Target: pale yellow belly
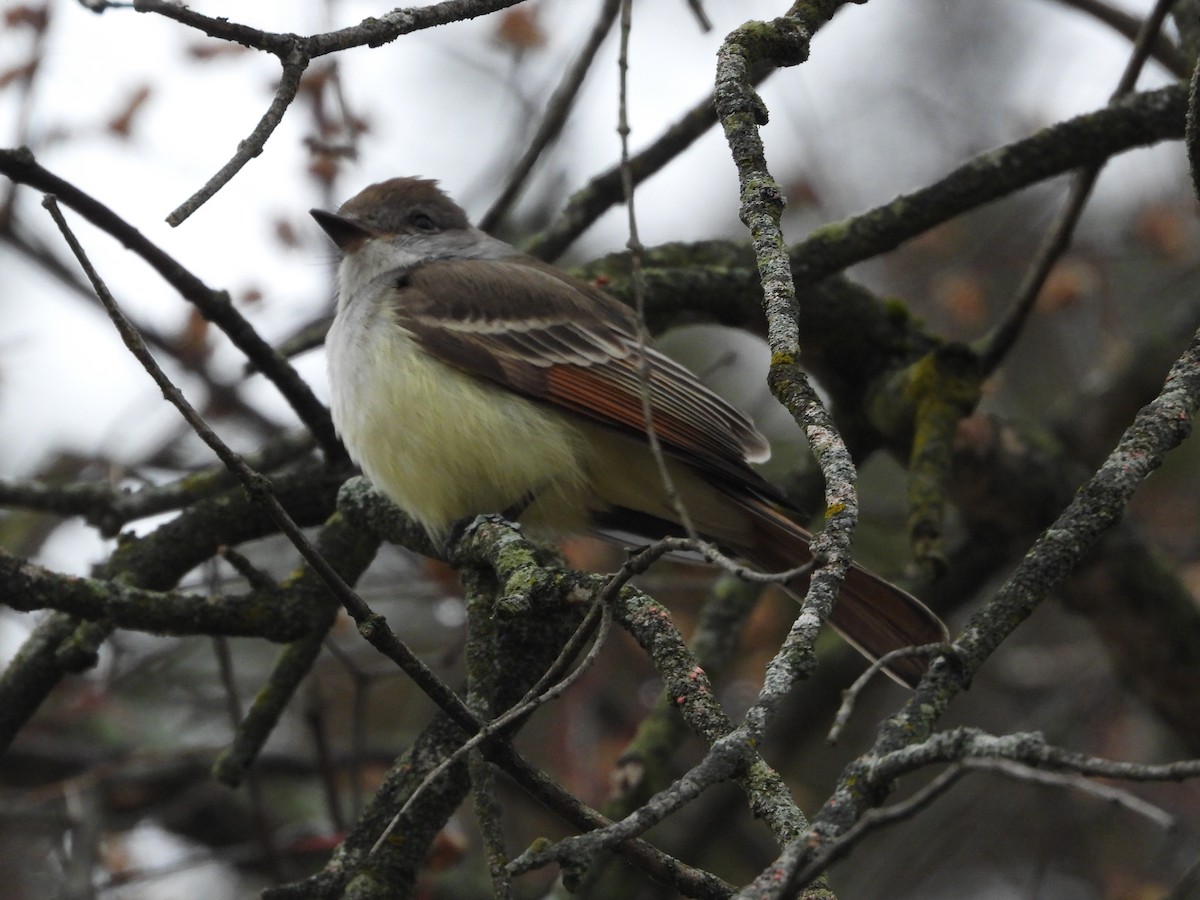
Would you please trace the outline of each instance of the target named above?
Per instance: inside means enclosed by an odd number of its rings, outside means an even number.
[[[356,332],[356,341],[347,345],[336,324],[328,341],[333,420],[350,454],[375,485],[436,536],[461,519],[484,513],[502,513],[528,503],[520,519],[528,526],[561,532],[586,531],[593,513],[619,506],[675,522],[678,515],[664,488],[661,470],[643,441],[547,407],[462,372],[427,355],[401,330],[378,322]],[[726,495],[685,464],[670,459],[671,478],[695,525],[703,534],[735,542],[746,539],[749,523],[729,503]]]
[[[337,371],[331,355],[333,419],[351,455],[375,485],[432,532],[439,533],[461,518],[487,512],[503,512],[533,495],[539,500],[525,520],[567,531],[586,526],[586,438],[572,420],[437,361],[416,348],[408,338],[395,331],[392,341],[368,340],[356,349],[352,370]]]

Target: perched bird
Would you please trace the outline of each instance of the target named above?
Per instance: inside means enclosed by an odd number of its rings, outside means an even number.
[[[748,464],[768,458],[769,445],[747,417],[707,388],[692,372],[640,340],[633,312],[609,295],[472,227],[465,213],[430,180],[399,177],[369,186],[332,213],[313,209],[312,216],[341,250],[336,317],[326,339],[333,420],[352,458],[376,486],[436,537],[469,515],[519,510],[521,523],[562,532],[594,531],[657,538],[683,532],[648,440],[642,385],[647,372],[650,420],[664,452],[671,481],[697,533],[753,566],[769,571],[789,570],[810,560],[809,532],[793,521],[785,498]],[[848,573],[830,621],[849,641],[872,659],[897,647],[945,640],[943,623],[917,599],[856,565]],[[909,658],[892,667],[892,673],[911,685],[925,666]]]

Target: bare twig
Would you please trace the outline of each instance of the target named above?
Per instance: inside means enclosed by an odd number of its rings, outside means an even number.
[[[980,342],[979,361],[983,375],[990,374],[1000,363],[1017,340],[1036,302],[1047,277],[1070,243],[1085,206],[1104,164],[1104,160],[1095,162],[1078,172],[1073,179],[1067,201],[1039,247],[1005,315],[988,336]],[[1175,0],[1158,0],[1151,14],[1142,25],[1125,69],[1110,100],[1111,105],[1131,92],[1148,57],[1153,39],[1158,34]]]
[[[1161,900],[1191,900],[1200,895],[1200,858],[1198,858],[1179,879],[1168,894],[1164,896]]]
[[[554,862],[567,863],[578,866],[581,860],[588,860],[599,851],[609,849],[643,833],[698,796],[710,786],[733,778],[745,772],[755,754],[744,732],[736,731],[716,742],[699,764],[667,789],[658,793],[620,822],[554,843],[543,842],[527,850],[509,864],[510,874],[519,875]]]
[[[293,47],[295,35],[276,34],[236,23],[225,17],[212,17],[206,16],[175,0],[134,0],[132,7],[136,12],[156,14],[202,32],[210,37],[269,52],[282,57]]]
[[[167,216],[166,222],[173,227],[180,225],[227,183],[252,159],[261,154],[268,139],[282,120],[285,113],[297,94],[302,78],[311,59],[297,46],[282,60],[283,68],[275,95],[270,105],[250,134],[241,141],[231,159],[197,191]]]
[[[701,30],[705,32],[711,31],[712,27],[712,23],[703,7],[702,0],[686,0],[688,7],[692,12]]]
[[[134,0],[134,7],[137,12],[154,13],[200,31],[212,37],[271,53],[282,58],[292,51],[299,41],[312,58],[362,46],[377,47],[390,42],[403,35],[437,26],[479,17],[516,5],[524,0],[445,0],[422,7],[398,8],[380,16],[367,18],[358,24],[334,31],[302,38],[290,33],[273,33],[232,22],[224,17],[208,17],[173,0]]]
[[[525,251],[541,259],[555,259],[604,213],[623,199],[622,168],[619,164],[591,179],[586,186],[574,194],[556,222],[524,245]],[[636,185],[648,179],[695,142],[717,122],[714,95],[710,94],[695,105],[646,148],[632,157],[628,168]],[[751,84],[759,84],[774,70],[768,66],[754,66],[750,74]]]
[[[619,85],[618,92],[618,132],[621,149],[619,167],[623,197],[626,204],[631,288],[633,292],[639,350],[637,375],[644,430],[667,500],[688,537],[698,541],[698,535],[669,470],[654,420],[650,383],[650,364],[647,348],[649,337],[645,321],[645,286],[642,264],[643,245],[638,234],[633,175],[629,150],[628,84],[629,42],[632,31],[632,0],[621,0],[620,47],[618,58]]]
[[[516,4],[519,0],[449,0],[416,9],[396,9],[382,16],[369,18],[358,25],[328,33],[303,37],[291,34],[269,32],[232,22],[226,18],[206,16],[172,0],[134,0],[133,7],[138,12],[155,13],[201,31],[211,37],[271,53],[279,58],[283,71],[272,103],[251,133],[242,141],[229,161],[203,186],[168,216],[167,221],[173,226],[181,223],[235,176],[251,159],[259,155],[295,97],[304,71],[313,59],[335,52],[365,45],[375,47],[389,42],[404,34],[442,24],[481,16]]]
[[[251,816],[255,834],[273,881],[278,882],[282,880],[282,866],[279,851],[267,815],[261,780],[256,772],[250,771],[246,780]],[[238,691],[228,639],[221,636],[214,636],[211,640],[222,686],[225,693],[231,727],[236,728],[242,718],[243,710]]]
[[[715,545],[699,539],[685,538],[664,538],[639,550],[632,559],[640,571],[647,569],[651,563],[669,554],[698,554],[708,563],[716,566],[727,573],[744,581],[759,584],[784,584],[812,573],[815,564],[813,560],[787,570],[776,572],[761,572],[754,570],[723,554]]]
[[[240,719],[232,741],[213,764],[213,777],[231,788],[242,783],[293,698],[310,674],[337,616],[338,606],[328,601],[327,590],[315,571],[309,569],[289,584],[287,593],[289,601],[299,601],[313,608],[309,630],[277,653],[268,680],[270,689],[258,691],[246,716]],[[340,572],[356,578],[371,563],[378,545],[378,539],[354,527],[341,518],[332,518],[317,536],[317,548],[323,557],[336,560]],[[323,758],[320,728],[314,728],[321,774],[330,807],[338,807],[331,771]],[[277,589],[275,607],[283,599]],[[336,822],[341,812],[334,812],[332,818]],[[231,558],[228,549],[223,555]]]
[[[1112,28],[1132,41],[1136,40],[1145,23],[1138,17],[1099,0],[1058,0],[1062,5],[1074,8],[1089,15]],[[1174,43],[1160,31],[1154,35],[1150,46],[1152,57],[1178,78],[1187,78],[1192,67]]]
[[[522,540],[510,524],[496,517],[484,516],[465,532],[460,552],[485,562],[494,568],[502,585],[514,582],[536,592],[545,587],[558,593],[564,589],[562,573],[544,570],[533,547]],[[588,830],[611,824],[607,819],[580,801],[517,754],[503,736],[492,733],[492,740],[482,742],[480,749],[488,759],[500,766],[537,800],[578,828]],[[620,855],[655,879],[675,886],[689,896],[718,898],[728,896],[731,888],[718,878],[683,864],[639,840],[622,843],[618,850]],[[634,572],[623,569],[616,577],[578,576],[564,586],[571,591],[572,601],[617,591]],[[669,669],[663,676],[673,678],[673,690],[678,694],[701,683],[694,673],[679,675]],[[307,884],[273,891],[271,897],[305,897],[313,895]],[[677,654],[678,648],[665,646],[666,641],[658,640],[656,646],[668,654]],[[568,649],[550,669],[557,669],[575,651]],[[628,611],[618,607],[618,612],[627,628]],[[586,630],[576,632],[576,640],[586,638]],[[521,553],[514,553],[518,543],[525,544]],[[484,726],[480,721],[468,734]],[[343,863],[353,868],[355,864],[352,859]],[[661,622],[665,614],[654,617]]]
[[[150,346],[170,354],[179,366],[199,379],[208,391],[210,404],[242,418],[268,435],[278,427],[259,408],[249,403],[238,389],[238,382],[222,380],[210,367],[211,355],[181,352],[181,337],[157,329],[143,321],[138,323],[139,329]],[[86,302],[100,306],[93,291],[78,275],[34,236],[22,233],[10,215],[5,222],[4,210],[0,208],[0,239]],[[9,183],[8,187],[15,191],[16,183]]]
[[[1193,191],[1196,197],[1200,199],[1200,65],[1197,65],[1189,83],[1186,117],[1185,142]]]
[[[598,599],[551,666],[525,696],[508,710],[485,724],[461,746],[432,769],[415,789],[376,840],[368,854],[374,854],[387,839],[424,790],[457,763],[483,743],[502,733],[510,726],[524,719],[540,706],[560,696],[590,668],[607,639],[612,620],[610,600]],[[588,653],[578,666],[568,673],[562,674],[596,628],[598,621],[599,627]]]
[[[966,765],[956,764],[951,766],[908,798],[897,803],[868,810],[839,838],[823,847],[788,883],[787,892],[778,896],[787,896],[793,891],[809,884],[829,867],[835,861],[844,856],[868,834],[891,823],[908,819],[929,806],[935,800],[950,789],[966,772]]]
[[[333,594],[356,622],[366,638],[411,677],[439,707],[470,732],[477,727],[476,719],[465,706],[391,630],[381,616],[377,615],[347,584],[311,543],[275,497],[268,479],[252,469],[222,441],[165,375],[119,308],[64,219],[53,196],[47,196],[44,203],[91,281],[126,345],[197,434],[238,478],[250,498],[262,507],[283,533],[325,582]]]
[[[1146,765],[1117,762],[1067,751],[1046,744],[1039,734],[1015,734],[996,737],[969,728],[937,735],[924,745],[915,745],[893,755],[895,761],[904,756],[904,772],[937,762],[950,762],[951,766],[907,799],[899,803],[867,810],[849,829],[832,841],[811,835],[820,848],[786,885],[785,892],[805,885],[858,844],[868,834],[887,825],[910,818],[948,790],[967,773],[975,771],[994,772],[1020,781],[1076,790],[1119,805],[1165,829],[1174,824],[1171,815],[1124,790],[1090,781],[1091,777],[1124,778],[1137,781],[1158,781],[1200,777],[1200,761],[1192,760],[1163,765]],[[901,769],[887,767],[883,760],[876,763],[888,768],[888,777],[894,777]]]
[[[77,481],[65,484],[51,484],[36,480],[18,482],[0,479],[0,503],[12,507],[43,511],[62,516],[80,516],[106,537],[113,537],[129,522],[178,509],[198,500],[228,489],[236,484],[234,476],[222,466],[192,472],[169,483],[144,485],[133,491],[107,483]],[[255,469],[271,471],[312,451],[315,445],[309,432],[284,433],[245,457]]]
[[[953,648],[944,642],[917,646],[899,648],[889,652],[873,662],[854,682],[850,687],[843,691],[843,699],[827,737],[829,743],[836,743],[852,714],[858,698],[873,678],[884,670],[892,663],[898,660],[913,657],[931,659],[948,652]]]
[[[505,847],[502,817],[502,809],[495,792],[495,781],[491,767],[481,753],[472,753],[469,758],[469,774],[476,818],[483,841],[492,887],[492,896],[497,900],[515,900],[512,882],[506,870],[507,854]]]
[[[1017,761],[1006,760],[968,759],[964,764],[968,769],[998,772],[1010,778],[1035,784],[1076,790],[1093,796],[1107,803],[1112,803],[1146,819],[1164,830],[1174,827],[1176,821],[1174,817],[1161,808],[1145,801],[1128,791],[1105,784],[1098,783],[1082,775],[1066,772],[1055,772]]]
[[[600,14],[575,62],[567,71],[562,81],[547,102],[545,113],[526,150],[514,165],[500,194],[480,220],[477,227],[490,232],[505,216],[523,187],[542,153],[559,135],[572,109],[580,88],[617,16],[622,0],[603,0]]]
[[[278,355],[236,309],[227,293],[210,288],[195,275],[106,206],[70,183],[53,174],[38,164],[29,150],[0,150],[0,172],[17,181],[51,194],[93,224],[138,254],[207,319],[219,326],[231,340],[279,390],[301,420],[312,432],[328,458],[337,461],[346,457],[335,433],[327,410],[314,396],[309,386],[282,357]]]
[[[292,641],[302,637],[312,625],[305,616],[264,616],[261,603],[256,598],[224,597],[218,603],[211,597],[174,591],[162,592],[141,588],[118,581],[66,576],[13,556],[0,547],[0,583],[4,588],[4,606],[21,611],[54,609],[81,619],[163,635],[194,635],[198,634],[251,637],[280,642]]]
[[[932,185],[898,197],[884,205],[842,221],[816,229],[792,249],[793,275],[798,285],[812,285],[853,264],[885,253],[936,225],[1033,184],[1126,151],[1183,136],[1187,89],[1185,85],[1172,85],[1165,88],[1132,94],[1103,109],[1051,125],[1027,138],[977,156]]]

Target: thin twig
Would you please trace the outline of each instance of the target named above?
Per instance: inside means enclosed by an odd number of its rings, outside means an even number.
[[[3,505],[49,512],[62,516],[81,516],[88,524],[97,528],[103,537],[115,537],[128,522],[175,510],[228,489],[237,483],[234,477],[223,465],[191,472],[167,483],[144,485],[133,491],[114,484],[82,481],[63,484],[49,484],[36,480],[17,482],[0,479],[0,501]],[[269,471],[312,451],[315,446],[311,433],[299,431],[280,435],[254,452],[246,454],[246,459],[255,469]]]
[[[744,729],[737,729],[718,740],[700,762],[666,789],[660,791],[623,819],[610,825],[554,843],[543,842],[528,849],[510,863],[508,869],[515,876],[552,863],[590,859],[598,851],[610,849],[623,842],[639,836],[696,798],[711,786],[730,780],[745,772],[756,754]]]
[[[871,664],[854,682],[850,687],[843,691],[841,704],[826,739],[832,744],[836,744],[851,716],[858,698],[870,681],[892,663],[900,659],[915,657],[930,659],[949,652],[953,649],[949,643],[933,643],[923,645],[898,648],[885,654]]]
[[[377,47],[390,42],[405,34],[438,26],[480,17],[518,4],[524,0],[443,0],[423,7],[398,8],[382,15],[369,17],[355,25],[298,39],[311,59],[362,46]],[[212,37],[271,53],[282,58],[295,48],[298,38],[295,34],[267,32],[231,21],[227,18],[206,16],[174,0],[135,0],[134,7],[138,12],[154,13],[200,31]]]
[[[511,878],[506,871],[507,855],[502,824],[503,811],[495,793],[495,781],[490,763],[479,753],[472,752],[468,760],[470,785],[474,801],[475,816],[484,845],[484,853],[488,866],[494,900],[515,900]]]
[[[1073,179],[1067,200],[1039,247],[1005,315],[988,336],[981,341],[979,360],[981,371],[985,376],[993,372],[1016,342],[1037,301],[1047,277],[1070,244],[1089,197],[1106,160],[1100,160],[1077,172]],[[1110,106],[1132,91],[1150,53],[1154,37],[1160,33],[1164,21],[1176,0],[1158,0],[1152,12],[1143,23],[1135,41],[1130,57],[1110,101]]]
[[[1099,783],[1081,774],[1066,772],[1049,771],[1029,764],[1011,760],[968,759],[963,762],[967,769],[998,772],[1010,778],[1035,784],[1069,789],[1092,795],[1107,803],[1113,803],[1148,820],[1163,830],[1174,828],[1177,819],[1161,808],[1138,797],[1129,791],[1110,785]]]
[[[272,53],[282,58],[294,44],[295,36],[269,32],[230,21],[227,17],[208,17],[176,0],[134,0],[132,6],[135,11],[141,13],[153,13],[199,31],[213,38]]]
[[[1136,16],[1097,0],[1058,0],[1062,5],[1074,8],[1089,15],[1108,26],[1132,41],[1136,39],[1144,23]],[[1179,48],[1161,31],[1154,36],[1150,46],[1152,57],[1178,78],[1187,78],[1192,67],[1184,58]]]
[[[8,608],[24,612],[53,609],[76,618],[75,626],[82,619],[104,628],[123,627],[166,635],[198,635],[251,636],[277,642],[301,639],[312,624],[308,617],[263,616],[261,597],[223,597],[219,603],[211,597],[141,588],[118,579],[86,578],[67,576],[12,555],[0,546],[0,585],[4,587],[3,604]]]
[[[856,263],[879,256],[939,224],[1039,182],[1135,148],[1183,136],[1188,87],[1178,84],[1159,89],[1135,93],[1110,106],[1051,125],[1028,137],[976,156],[931,185],[900,195],[882,206],[815,230],[791,249],[793,276],[799,286],[813,285]]]
[[[342,648],[337,641],[326,636],[325,645],[333,658],[340,663],[352,685],[353,697],[350,718],[352,723],[350,739],[350,751],[347,767],[350,777],[350,812],[353,818],[358,819],[364,808],[364,768],[368,760],[367,747],[367,725],[369,692],[377,677],[359,666],[351,654]]]
[[[622,0],[603,0],[600,14],[576,60],[569,69],[547,103],[545,113],[526,150],[514,165],[500,194],[480,220],[477,227],[490,232],[508,212],[543,152],[559,135],[572,109],[580,88],[593,64],[599,49],[610,30],[620,8]]]
[[[611,603],[598,599],[547,671],[529,691],[511,708],[480,727],[468,740],[429,771],[381,833],[367,854],[373,855],[389,837],[404,816],[428,787],[471,752],[495,736],[504,732],[510,725],[527,717],[533,710],[560,696],[590,668],[606,640],[612,623]],[[581,644],[589,638],[598,620],[599,628],[588,654],[576,669],[560,679],[559,674],[574,658]]]
[[[273,881],[281,882],[283,869],[280,856],[266,812],[266,806],[261,781],[257,772],[252,770],[246,776],[252,824],[264,859]],[[218,670],[225,696],[231,726],[236,729],[243,716],[243,710],[239,695],[228,638],[214,635],[211,639],[218,666]]]
[[[762,572],[752,569],[722,553],[715,545],[701,539],[666,537],[639,549],[629,558],[639,573],[648,569],[651,564],[664,556],[672,554],[698,554],[706,562],[741,580],[758,584],[787,584],[792,581],[811,574],[816,562],[811,560],[793,568],[777,572]]]
[[[173,227],[177,227],[195,212],[227,183],[252,159],[261,154],[267,141],[274,132],[298,92],[303,75],[311,59],[297,46],[282,61],[282,72],[273,100],[258,123],[247,137],[240,141],[234,154],[203,186],[168,215],[165,221]]]
[[[377,47],[404,34],[438,25],[477,17],[515,5],[522,0],[447,0],[417,9],[397,9],[382,16],[369,18],[355,26],[328,33],[301,37],[293,34],[268,32],[230,21],[226,18],[205,16],[173,0],[135,0],[133,7],[138,12],[158,14],[216,38],[271,53],[279,58],[283,68],[279,84],[271,104],[251,133],[240,142],[234,154],[211,179],[169,215],[167,221],[173,226],[181,223],[226,184],[253,158],[259,155],[295,98],[304,71],[314,58],[363,45]]]
[[[605,582],[588,613],[548,669],[516,704],[484,725],[461,746],[427,774],[379,836],[368,853],[374,854],[390,835],[420,794],[467,754],[511,725],[527,716],[538,707],[560,696],[589,669],[607,639],[612,620],[612,607],[618,594],[631,578],[643,571],[645,560],[659,556],[644,553],[628,559],[622,568]],[[598,620],[599,629],[584,660],[569,675],[564,673],[583,645],[591,637]],[[488,520],[483,517],[467,529],[467,538],[478,524]]]
[[[804,886],[838,859],[843,857],[868,834],[884,826],[910,818],[944,793],[966,774],[973,771],[995,772],[1007,777],[1036,784],[1077,790],[1119,805],[1165,829],[1173,826],[1174,818],[1161,809],[1124,790],[1092,781],[1091,777],[1125,777],[1142,781],[1171,780],[1200,775],[1200,761],[1195,760],[1159,766],[1122,763],[1086,756],[1046,745],[1038,736],[1016,734],[997,737],[961,728],[958,733],[939,734],[931,743],[939,744],[941,752],[922,758],[920,745],[906,749],[915,766],[946,760],[951,763],[945,771],[904,801],[867,810],[848,830],[831,842],[813,834],[818,850],[787,884],[789,891]]]
[[[589,183],[574,194],[555,223],[524,245],[523,250],[538,258],[551,260],[557,258],[589,227],[607,211],[623,199],[622,168],[619,164],[590,179]],[[628,167],[635,185],[641,184],[672,161],[716,124],[715,95],[709,94],[685,113],[646,148],[632,157]],[[756,67],[750,74],[751,84],[758,84],[772,73],[772,67]]]
[[[1190,178],[1195,196],[1200,199],[1200,65],[1197,65],[1189,81],[1187,106],[1185,120],[1185,147],[1187,154]]]
[[[372,644],[405,671],[431,699],[459,725],[471,733],[478,727],[475,717],[465,706],[391,630],[381,616],[377,615],[343,580],[311,543],[278,501],[267,478],[252,469],[219,438],[159,367],[131,324],[122,312],[64,219],[55,198],[48,194],[43,202],[91,281],[127,347],[158,385],[165,398],[174,405],[197,434],[238,478],[251,500],[260,505],[326,584]]]
[[[304,424],[313,434],[327,457],[334,461],[345,459],[345,453],[335,432],[327,409],[317,400],[310,387],[298,374],[261,336],[237,310],[226,292],[213,289],[109,208],[75,186],[40,166],[26,147],[13,150],[0,150],[0,172],[17,181],[53,195],[101,230],[115,238],[143,259],[207,320],[217,325],[240,351],[274,384]]]
[[[325,808],[334,831],[340,834],[345,833],[347,826],[343,810],[337,766],[330,747],[329,734],[329,725],[326,714],[326,702],[321,696],[315,679],[308,679],[304,699],[304,720],[312,740],[318,778],[323,790]],[[351,777],[358,777],[356,772]]]
[[[648,350],[649,335],[645,322],[645,285],[642,263],[643,246],[638,234],[633,174],[629,150],[628,86],[629,42],[632,30],[632,0],[621,0],[620,47],[618,58],[619,85],[618,94],[618,132],[621,148],[619,168],[623,195],[627,211],[628,238],[626,244],[629,251],[630,279],[634,300],[638,346],[638,384],[645,435],[667,500],[689,539],[700,540],[669,470],[655,424],[650,382],[651,370]]]
[[[806,886],[827,869],[835,861],[845,855],[868,834],[891,823],[906,820],[927,807],[935,800],[951,788],[966,772],[965,765],[955,763],[911,796],[897,803],[867,810],[852,827],[836,840],[825,845],[788,883],[787,888],[790,892]]]
[[[713,25],[702,5],[702,0],[686,0],[688,6],[696,19],[701,31],[708,32],[712,30]]]
[[[1198,858],[1179,879],[1168,894],[1164,896],[1161,900],[1193,900],[1200,895],[1200,858]]]

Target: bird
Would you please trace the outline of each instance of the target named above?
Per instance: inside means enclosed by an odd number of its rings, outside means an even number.
[[[542,532],[637,536],[648,541],[686,533],[677,505],[664,483],[662,463],[696,533],[750,566],[768,572],[787,571],[811,561],[810,532],[794,520],[801,515],[752,465],[769,457],[769,444],[749,418],[706,386],[699,377],[643,339],[634,311],[613,296],[472,226],[465,212],[431,178],[399,177],[370,185],[332,212],[315,209],[310,214],[342,253],[338,266],[336,312],[325,341],[333,422],[348,452],[371,482],[438,540],[476,514],[512,512],[525,527]],[[940,619],[915,597],[857,564],[850,565],[829,621],[854,646],[871,660],[900,647],[945,641],[948,633]],[[889,666],[889,674],[912,687],[927,667],[921,659],[906,657]],[[785,587],[801,595],[805,575]],[[662,448],[657,458],[651,447],[650,428]]]

